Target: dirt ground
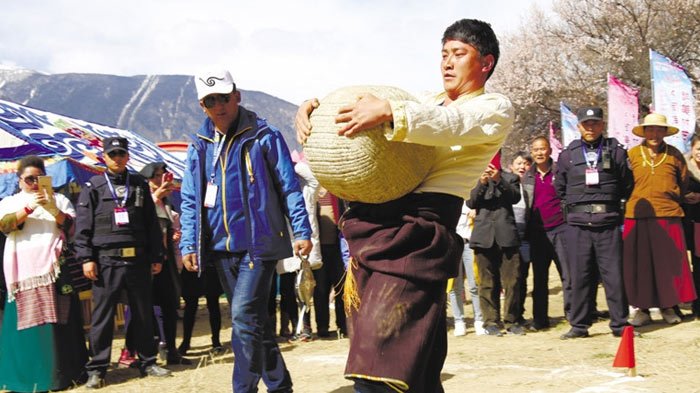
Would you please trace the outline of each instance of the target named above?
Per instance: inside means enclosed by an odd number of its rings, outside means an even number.
[[[612,365],[620,340],[611,335],[606,321],[595,322],[590,331],[592,337],[567,341],[561,341],[558,337],[569,329],[563,318],[561,292],[553,272],[550,278],[550,315],[556,323],[549,331],[533,333],[521,336],[488,337],[475,335],[472,328],[465,337],[454,337],[450,328],[448,355],[442,373],[442,380],[446,392],[486,391],[495,392],[700,392],[700,322],[688,317],[680,325],[668,326],[659,318],[651,325],[639,329],[643,336],[634,340],[638,377],[626,376],[623,369],[614,369]],[[195,361],[195,365],[170,367],[174,372],[171,378],[139,378],[137,370],[129,369],[110,370],[107,376],[107,386],[99,391],[107,393],[146,392],[231,392],[231,379],[233,356],[229,350],[221,356],[212,357],[209,353],[210,346],[206,308],[202,303],[198,313],[193,349],[188,355]],[[352,383],[342,377],[349,343],[347,339],[316,340],[309,342],[279,344],[293,379],[295,393],[352,393]],[[123,334],[119,333],[114,343],[113,360],[117,360],[123,341]],[[230,335],[230,323],[223,322],[222,338],[227,346]],[[601,287],[598,294],[598,308],[605,309],[604,292]],[[526,318],[530,316],[531,302],[529,297],[526,306]],[[71,391],[90,391],[82,386]],[[471,316],[470,306],[466,306],[467,317]],[[267,391],[261,382],[260,392]],[[222,310],[227,304],[222,300]]]

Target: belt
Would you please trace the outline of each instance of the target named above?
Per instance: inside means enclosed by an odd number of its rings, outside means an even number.
[[[597,203],[595,204],[583,204],[571,205],[567,206],[567,213],[604,213],[619,212],[620,210],[619,206],[611,204]]]
[[[112,256],[125,258],[129,258],[136,257],[137,253],[143,253],[144,248],[138,247],[127,247],[123,248],[103,249],[99,250],[99,256]]]

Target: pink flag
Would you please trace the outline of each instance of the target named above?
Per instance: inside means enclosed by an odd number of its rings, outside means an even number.
[[[549,126],[549,140],[552,151],[551,157],[554,162],[556,162],[560,153],[563,149],[562,143],[560,141],[556,136],[554,125],[552,121],[550,121]]]
[[[614,137],[627,148],[633,147],[641,142],[643,139],[636,136],[632,133],[632,128],[638,124],[638,113],[639,109],[638,104],[638,90],[628,86],[614,76],[608,74],[608,129],[607,133],[608,137]]]

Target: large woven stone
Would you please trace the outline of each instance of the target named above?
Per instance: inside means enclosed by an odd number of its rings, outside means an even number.
[[[384,135],[390,125],[386,123],[350,137],[340,136],[336,133],[342,125],[334,123],[340,107],[354,103],[360,95],[370,93],[380,98],[410,101],[417,101],[408,93],[395,87],[379,86],[352,86],[339,89],[331,93],[320,101],[320,106],[311,114],[312,132],[304,146],[304,153],[314,174],[322,186],[342,199],[370,203],[382,203],[402,197],[416,188],[426,176],[434,160],[435,152],[434,147],[402,142],[389,142]]]

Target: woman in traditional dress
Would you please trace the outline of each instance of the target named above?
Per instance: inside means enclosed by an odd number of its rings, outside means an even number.
[[[651,322],[648,308],[659,307],[663,318],[668,324],[681,323],[681,318],[674,309],[678,304],[694,300],[696,295],[688,263],[682,220],[684,213],[681,205],[688,186],[688,170],[684,157],[676,148],[664,142],[664,137],[677,133],[679,129],[668,124],[665,116],[660,114],[649,114],[644,118],[644,122],[633,129],[633,134],[645,138],[641,144],[631,149],[628,154],[634,177],[634,189],[627,203],[625,217],[623,237],[624,245],[623,272],[625,289],[629,303],[638,308],[630,323],[635,326],[641,326]]]
[[[72,225],[75,212],[69,200],[64,196],[39,187],[38,177],[45,175],[45,168],[41,157],[27,156],[18,163],[19,192],[0,201],[0,228],[7,236],[3,261],[8,296],[0,336],[0,390],[9,390],[17,392],[32,392],[60,390],[85,380],[84,366],[87,360],[87,354],[78,299],[65,275],[61,273],[62,263],[61,253],[66,240],[64,233]]]

